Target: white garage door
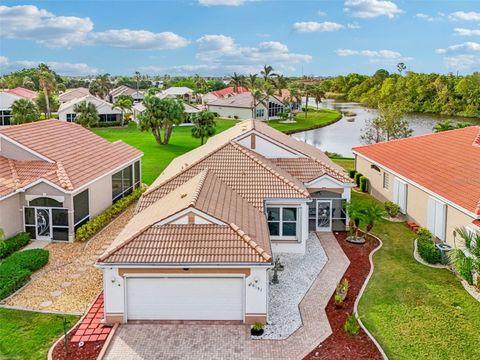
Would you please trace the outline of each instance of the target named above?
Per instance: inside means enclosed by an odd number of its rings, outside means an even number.
[[[127,278],[127,316],[129,320],[243,320],[243,278],[186,278],[182,277],[156,278]]]

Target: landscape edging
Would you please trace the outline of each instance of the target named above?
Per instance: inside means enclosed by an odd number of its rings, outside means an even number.
[[[370,338],[377,348],[385,360],[388,360],[388,357],[381,346],[375,338],[369,331],[363,323],[360,318],[358,312],[358,305],[361,298],[367,286],[370,279],[373,274],[374,269],[373,256],[383,245],[381,239],[371,234],[368,235],[372,237],[379,241],[379,246],[372,251],[369,255],[370,269],[369,273],[363,284],[355,301],[353,310],[357,318],[358,322],[361,327]]]

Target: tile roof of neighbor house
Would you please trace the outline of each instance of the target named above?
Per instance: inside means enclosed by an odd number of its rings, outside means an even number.
[[[408,179],[476,215],[480,215],[480,126],[471,126],[466,128],[419,136],[353,148],[354,152],[384,166],[394,172]]]
[[[177,95],[192,94],[193,92],[193,90],[187,87],[170,87],[170,88],[163,90],[162,93],[166,95]]]
[[[252,94],[249,92],[243,92],[245,93],[236,94],[226,98],[219,98],[208,103],[208,106],[223,106],[227,107],[248,108],[253,108],[254,104],[254,100]]]
[[[70,101],[74,99],[85,97],[85,96],[90,95],[89,89],[81,87],[78,88],[70,89],[59,95],[59,98],[60,102],[64,103]]]
[[[237,87],[236,91],[234,88],[235,87],[230,86],[223,89],[209,92],[209,94],[211,94],[217,97],[222,98],[226,96],[227,95],[238,94],[248,92],[250,91],[247,88],[243,87]]]
[[[72,108],[78,103],[85,101],[92,103],[96,106],[97,110],[100,110],[104,106],[108,108],[112,113],[116,113],[120,114],[122,113],[121,109],[116,108],[110,103],[98,97],[91,94],[89,94],[82,97],[77,97],[70,100],[61,104],[57,112],[62,112],[67,109]],[[103,112],[99,111],[100,115]]]
[[[17,88],[7,90],[8,93],[13,94],[26,99],[30,100],[34,100],[37,96],[37,92],[32,90],[21,87],[15,87]]]
[[[126,163],[142,156],[140,151],[121,141],[111,143],[77,124],[54,120],[46,120],[37,122],[7,127],[0,130],[0,136],[18,143],[42,156],[44,160],[23,161],[0,158],[0,171],[2,175],[0,179],[0,194],[6,195],[19,189],[41,178],[48,180],[52,182],[66,190],[73,190],[107,173],[116,169]],[[10,169],[10,174],[8,177],[7,162]]]
[[[266,218],[255,208],[222,181],[211,171],[206,169],[138,213],[127,225],[99,260],[103,263],[227,263],[235,262],[256,263],[265,263],[271,260],[271,252]],[[160,225],[159,222],[186,209],[197,209],[221,221],[209,224],[187,224],[177,225],[169,223]]]
[[[143,91],[134,89],[126,85],[120,85],[120,86],[113,89],[109,92],[109,95],[113,96],[113,97],[121,95],[129,95],[131,96],[138,93],[139,94],[143,94]]]

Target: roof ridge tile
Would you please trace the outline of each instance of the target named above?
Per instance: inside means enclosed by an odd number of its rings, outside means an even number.
[[[15,188],[19,188],[20,186],[20,179],[18,175],[18,173],[15,166],[15,161],[9,158],[8,157],[8,162],[12,176],[12,178],[15,184]]]
[[[246,243],[248,245],[261,256],[261,257],[267,261],[271,260],[272,256],[269,254],[261,247],[249,236],[235,224],[234,223],[230,223],[229,225]]]

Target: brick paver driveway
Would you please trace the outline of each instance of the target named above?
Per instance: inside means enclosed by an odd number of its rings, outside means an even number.
[[[349,264],[348,259],[331,233],[319,233],[319,239],[328,257],[328,261],[309,290],[300,304],[303,325],[286,340],[251,340],[248,327],[243,325],[188,325],[130,324],[119,327],[111,343],[104,359],[111,360],[164,359],[268,359],[301,359],[309,353],[312,349],[329,336],[332,332],[324,309],[334,291],[337,284],[341,279]]]

